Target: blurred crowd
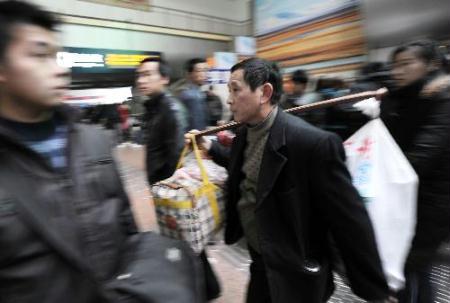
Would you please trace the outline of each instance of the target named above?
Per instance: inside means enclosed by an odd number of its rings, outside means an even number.
[[[368,302],[435,303],[435,291],[430,280],[431,267],[441,246],[450,239],[450,82],[448,54],[432,40],[417,40],[400,45],[393,50],[388,62],[371,62],[363,65],[355,79],[310,75],[307,70],[298,69],[288,75],[284,84],[277,64],[258,58],[250,58],[233,65],[228,85],[229,97],[223,101],[207,80],[208,65],[204,58],[193,58],[184,63],[185,78],[172,82],[170,64],[163,57],[143,59],[135,71],[136,98],[121,104],[98,105],[84,109],[82,115],[61,101],[70,84],[69,71],[56,64],[56,53],[61,50],[56,29],[59,22],[53,15],[25,2],[11,0],[0,3],[0,302],[204,302],[221,296],[221,286],[208,260],[206,248],[196,255],[185,245],[154,236],[145,238],[137,230],[126,194],[112,154],[110,138],[95,124],[111,131],[116,144],[131,142],[145,146],[147,179],[150,186],[174,175],[184,146],[200,131],[235,120],[243,124],[239,129],[219,135],[219,140],[199,137],[198,142],[203,152],[217,164],[227,168],[225,243],[232,244],[244,237],[252,260],[247,296],[248,303],[326,302],[334,290],[332,272],[339,263],[354,292]],[[399,290],[389,289],[383,271],[371,222],[345,164],[343,142],[370,119],[349,104],[288,115],[283,110],[360,92],[373,91],[384,87],[390,91],[381,101],[381,119],[418,175],[417,224],[413,241],[405,263],[405,285]]]

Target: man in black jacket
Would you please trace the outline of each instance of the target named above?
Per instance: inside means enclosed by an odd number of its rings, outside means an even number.
[[[128,238],[137,232],[128,201],[111,154],[111,144],[106,136],[93,128],[75,123],[76,115],[73,110],[61,105],[62,98],[70,83],[68,70],[57,65],[56,55],[59,50],[56,28],[58,22],[52,15],[24,2],[14,1],[0,2],[0,263],[0,302],[62,302],[85,303],[103,302],[101,282],[112,278],[118,269],[125,244]]]
[[[230,96],[228,101],[235,120],[245,123],[235,138],[230,153],[215,142],[204,140],[202,145],[217,163],[228,167],[229,175],[227,192],[228,198],[226,207],[227,217],[225,240],[227,244],[233,244],[245,235],[253,262],[250,267],[251,276],[247,297],[248,303],[265,302],[288,303],[298,302],[313,303],[326,302],[333,291],[332,262],[329,235],[333,236],[345,264],[350,284],[356,294],[367,300],[380,302],[388,297],[388,288],[383,274],[371,224],[361,199],[354,187],[345,165],[345,155],[340,139],[335,135],[318,129],[303,121],[278,109],[277,104],[282,92],[281,76],[276,66],[264,60],[253,58],[239,63],[232,68],[229,83]]]
[[[111,143],[107,135],[94,127],[76,123],[77,115],[70,107],[62,105],[61,101],[70,82],[68,70],[57,65],[57,53],[60,49],[56,29],[58,22],[52,15],[29,3],[11,0],[0,2],[0,302],[31,303],[39,302],[48,303],[165,302],[195,301],[188,298],[198,289],[171,277],[184,276],[179,270],[185,268],[190,281],[196,281],[197,277],[185,261],[189,259],[188,253],[184,254],[182,246],[174,244],[166,250],[157,244],[150,248],[153,254],[142,256],[142,250],[148,250],[150,241],[140,241],[147,234],[138,234],[127,197],[122,185],[111,151]],[[171,273],[152,272],[160,265]],[[169,243],[153,235],[154,243]],[[167,282],[167,287],[150,287]],[[170,251],[178,260],[171,260]]]
[[[416,172],[419,178],[419,183],[417,207],[417,221],[415,235],[405,268],[406,285],[400,296],[400,302],[422,303],[435,302],[435,293],[431,279],[431,269],[440,246],[450,238],[450,98],[450,86],[443,74],[442,67],[442,57],[435,43],[427,40],[419,40],[402,45],[395,49],[392,55],[392,75],[394,87],[391,91],[389,98],[381,103],[381,117],[395,140]]]
[[[137,77],[136,84],[140,93],[148,98],[145,104],[146,110],[144,117],[147,150],[146,159],[147,174],[149,185],[170,177],[174,173],[184,142],[183,136],[187,123],[184,119],[183,113],[183,105],[166,91],[166,87],[169,82],[169,67],[167,63],[160,58],[146,58],[141,63],[137,70]],[[206,291],[206,299],[212,299],[218,297],[220,293],[220,288],[219,283],[207,259],[206,251],[203,251],[200,255],[200,259],[202,263],[205,275]]]
[[[168,64],[164,59],[149,57],[142,61],[137,70],[136,84],[140,94],[147,97],[145,104],[146,111],[143,119],[146,147],[146,164],[147,174],[149,185],[170,177],[174,173],[184,142],[183,136],[187,122],[183,122],[182,105],[165,90],[170,80],[170,69]]]

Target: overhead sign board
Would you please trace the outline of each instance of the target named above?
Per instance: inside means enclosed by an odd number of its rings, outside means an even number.
[[[134,70],[142,60],[148,57],[160,57],[160,52],[135,51],[103,49],[83,48],[76,48],[68,47],[57,54],[57,61],[59,65],[67,68],[71,68],[73,73],[107,73],[122,72],[128,70]]]

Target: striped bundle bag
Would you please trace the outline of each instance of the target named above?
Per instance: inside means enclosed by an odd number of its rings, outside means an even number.
[[[225,212],[225,196],[224,191],[227,174],[225,169],[217,165],[210,160],[202,159],[201,154],[195,141],[192,139],[193,153],[188,153],[189,146],[185,147],[181,155],[176,171],[172,177],[155,184],[151,187],[160,233],[171,238],[183,240],[190,244],[195,252],[200,253],[210,239],[223,225]]]

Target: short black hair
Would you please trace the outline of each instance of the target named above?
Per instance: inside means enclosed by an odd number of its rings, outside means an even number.
[[[257,58],[250,58],[238,63],[231,68],[232,73],[238,70],[242,69],[244,73],[243,77],[245,82],[249,85],[252,91],[254,91],[260,86],[266,83],[270,83],[273,87],[273,92],[271,100],[271,104],[277,104],[279,101],[283,92],[282,83],[282,77],[280,73],[279,69],[276,63],[268,61],[263,59]]]
[[[45,11],[38,6],[26,2],[14,0],[10,0],[6,1],[0,1],[0,62],[4,57],[6,50],[12,39],[12,31],[13,27],[20,24],[33,25],[41,27],[51,31],[56,31],[56,27],[60,24],[60,20],[56,16],[49,12]]]
[[[298,69],[293,72],[291,76],[291,80],[296,84],[305,84],[305,86],[308,82],[308,75],[306,71],[301,69]]]
[[[159,72],[161,76],[166,78],[170,78],[171,73],[171,69],[167,61],[160,57],[147,57],[141,61],[139,65],[141,65],[147,62],[158,62],[159,64]]]
[[[401,53],[408,50],[412,50],[416,55],[420,59],[427,63],[436,62],[441,68],[443,63],[443,58],[444,58],[442,53],[439,49],[435,41],[426,39],[420,40],[414,40],[403,44],[396,48],[393,52],[391,56],[391,61],[393,62],[396,56]]]
[[[189,60],[185,63],[185,70],[189,73],[193,72],[194,69],[196,64],[202,63],[206,63],[206,60],[203,58],[193,58]]]

